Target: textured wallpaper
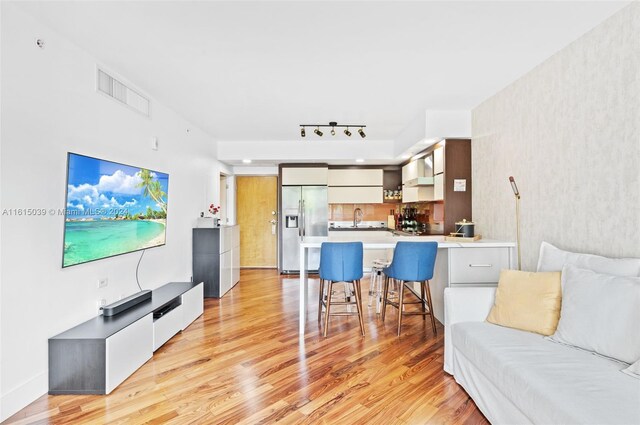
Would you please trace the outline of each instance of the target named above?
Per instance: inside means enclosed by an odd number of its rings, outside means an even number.
[[[545,240],[565,249],[618,257],[640,257],[640,3],[634,2],[535,68],[527,74],[478,106],[473,112],[473,218],[477,225],[477,232],[488,238],[515,240],[515,200],[508,181],[510,175],[514,176],[521,192],[521,229],[523,270],[535,270],[540,242]]]

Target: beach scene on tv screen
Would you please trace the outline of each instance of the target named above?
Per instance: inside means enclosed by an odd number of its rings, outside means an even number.
[[[74,265],[129,252],[159,246],[165,243],[166,233],[168,174],[75,154],[69,154],[65,219],[63,267]]]

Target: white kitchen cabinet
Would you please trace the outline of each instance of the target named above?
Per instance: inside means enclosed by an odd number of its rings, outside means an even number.
[[[433,152],[433,174],[436,175],[444,172],[444,147],[440,147],[436,148]]]
[[[419,186],[409,187],[403,184],[402,201],[403,203],[431,201],[434,200],[434,186]]]
[[[425,176],[425,165],[423,159],[417,159],[419,160],[414,160],[402,167],[402,182],[403,184],[411,180],[417,179],[417,178]]]
[[[501,269],[510,269],[511,261],[511,250],[507,247],[489,247],[468,248],[449,248],[449,272],[450,276],[449,280],[450,284],[498,284]]]
[[[433,196],[432,200],[443,200],[444,198],[444,174],[439,174],[435,176],[434,177]]]
[[[282,185],[327,185],[328,181],[328,167],[283,167],[281,171],[282,173]]]
[[[360,241],[364,242],[368,240],[376,240],[374,241],[387,240],[392,241],[394,237],[390,231],[380,230],[334,230],[329,233],[330,238],[338,238],[353,241]],[[391,261],[393,254],[393,249],[367,249],[363,251],[363,270],[366,272],[370,272],[374,261],[379,259]]]
[[[353,204],[376,203],[383,203],[383,190],[382,185],[378,187],[328,187],[328,204]]]
[[[328,172],[328,186],[383,186],[383,169],[330,169]]]

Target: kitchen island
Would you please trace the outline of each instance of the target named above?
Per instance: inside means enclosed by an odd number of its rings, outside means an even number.
[[[414,242],[425,242],[434,241],[438,243],[438,251],[433,278],[430,283],[433,302],[434,315],[437,320],[444,324],[444,288],[450,286],[488,286],[497,284],[500,270],[514,267],[514,253],[515,243],[485,239],[469,243],[449,242],[445,240],[444,236],[399,236],[390,232],[375,232],[375,237],[362,238],[352,233],[331,232],[329,237],[305,237],[300,244],[299,333],[304,334],[307,315],[308,287],[307,258],[308,250],[312,248],[319,248],[323,242],[350,242],[361,241],[365,250],[379,250],[394,249],[397,242],[401,241]]]

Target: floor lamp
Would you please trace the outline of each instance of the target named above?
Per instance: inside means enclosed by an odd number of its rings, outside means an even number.
[[[520,194],[516,184],[513,176],[509,176],[509,180],[516,199],[516,230],[517,248],[518,266],[518,270],[521,270],[521,260],[520,237]]]

